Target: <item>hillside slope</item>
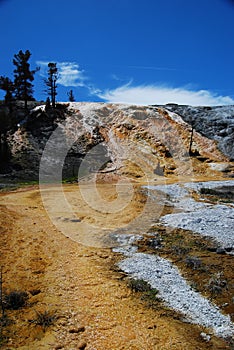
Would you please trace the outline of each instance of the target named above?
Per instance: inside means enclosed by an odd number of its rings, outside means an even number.
[[[223,170],[227,172],[233,168],[228,163],[232,154],[230,142],[226,144],[222,143],[220,148],[217,140],[209,138],[211,134],[210,129],[205,128],[202,135],[197,125],[193,137],[191,151],[189,155],[189,147],[191,140],[191,126],[183,120],[186,109],[180,110],[175,114],[170,106],[163,107],[151,106],[135,106],[99,103],[71,103],[63,106],[63,110],[45,111],[44,106],[35,108],[9,140],[12,156],[12,161],[17,171],[16,176],[34,178],[38,177],[39,166],[42,156],[43,164],[41,171],[44,177],[63,172],[63,176],[68,177],[76,176],[81,163],[79,178],[97,172],[111,176],[125,175],[133,179],[144,180],[151,180],[163,175],[167,177],[173,176],[211,175],[217,170]],[[212,163],[225,163],[220,169]],[[214,127],[213,134],[219,133]]]

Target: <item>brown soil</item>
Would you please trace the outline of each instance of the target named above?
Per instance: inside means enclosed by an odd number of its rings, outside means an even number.
[[[2,339],[6,335],[6,341],[2,345],[2,349],[28,349],[32,350],[45,349],[51,350],[56,349],[118,350],[123,349],[142,350],[173,349],[177,350],[212,349],[229,349],[228,345],[224,340],[213,337],[208,343],[201,338],[200,333],[205,330],[197,326],[184,323],[175,315],[161,305],[157,308],[150,308],[146,301],[142,300],[138,293],[133,293],[127,286],[122,273],[114,268],[116,262],[120,257],[113,254],[109,248],[96,248],[82,245],[67,237],[58,230],[49,219],[42,203],[39,190],[35,188],[1,194],[0,229],[1,266],[3,267],[3,287],[4,293],[14,290],[23,290],[29,293],[28,305],[20,310],[13,311],[7,310],[7,314],[13,323],[3,329]],[[108,214],[105,220],[105,226],[112,228],[120,221],[127,221],[142,210],[144,199],[141,206],[139,201],[132,201],[128,209],[115,217],[111,216],[108,223]],[[44,332],[42,328],[31,322],[36,316],[35,311],[48,311],[55,312],[58,317],[55,323]],[[90,221],[91,214],[75,185],[65,187],[65,193],[76,191],[76,199],[79,204],[77,214],[82,213],[82,220]],[[112,186],[105,186],[105,196],[112,199],[116,196]],[[103,191],[101,184],[99,190]]]

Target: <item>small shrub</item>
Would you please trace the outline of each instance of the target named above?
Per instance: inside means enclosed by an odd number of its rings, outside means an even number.
[[[62,111],[66,111],[69,106],[69,103],[64,104],[66,103],[56,103],[56,109]]]
[[[152,289],[149,283],[145,281],[142,279],[130,279],[128,282],[128,286],[130,287],[132,291],[137,292],[147,292],[151,290]]]
[[[227,187],[229,188],[222,187],[218,187],[213,189],[209,188],[201,188],[200,191],[201,194],[204,195],[212,196],[214,200],[220,200],[226,202],[228,202],[233,201],[234,197],[234,187],[232,186]]]
[[[5,343],[7,343],[7,337],[2,334],[2,330],[0,333],[0,347]]]
[[[29,321],[32,323],[33,323],[38,326],[41,326],[44,332],[45,332],[46,329],[54,324],[57,318],[56,312],[48,311],[39,312],[41,311],[36,311],[36,315],[35,319]]]
[[[28,297],[28,293],[24,291],[11,291],[11,292],[5,295],[4,298],[4,304],[6,309],[18,310],[19,309],[23,307],[27,304]]]
[[[202,261],[198,257],[192,256],[187,256],[185,260],[186,266],[193,269],[194,270],[196,270],[201,269],[202,265]]]
[[[5,314],[3,314],[0,318],[0,347],[6,343],[7,343],[8,339],[7,333],[7,327],[13,323],[13,321]]]
[[[200,193],[203,194],[213,195],[217,193],[212,189],[208,188],[202,188],[204,187],[200,188]]]
[[[147,246],[149,246],[149,247],[154,249],[158,249],[162,247],[162,239],[160,238],[150,238],[147,242]]]
[[[178,256],[185,255],[192,249],[186,247],[180,246],[174,245],[176,246],[172,246],[171,249],[174,254]]]
[[[222,276],[224,275],[220,272],[219,272],[215,274],[215,275],[210,278],[206,286],[206,289],[210,291],[212,295],[214,295],[221,294],[224,288],[227,288],[227,282]]]
[[[157,297],[158,293],[158,290],[153,288],[152,287],[149,291],[145,292],[144,293],[141,299],[143,300],[147,300],[151,306],[151,303],[162,301]]]
[[[6,327],[10,325],[10,323],[11,325],[13,321],[6,315],[5,314],[1,316],[0,319],[0,329],[3,329],[1,328]]]
[[[141,299],[147,302],[148,306],[152,308],[156,308],[158,307],[158,303],[162,301],[157,297],[158,291],[157,289],[151,287],[151,285],[147,282],[142,279],[130,279],[128,282],[128,286],[135,292],[142,292]]]

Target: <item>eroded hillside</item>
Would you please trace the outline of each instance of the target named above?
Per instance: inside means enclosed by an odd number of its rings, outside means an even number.
[[[99,103],[71,103],[56,111],[45,111],[44,106],[35,108],[28,117],[21,124],[18,129],[9,139],[12,156],[12,162],[17,170],[16,175],[37,178],[41,159],[43,154],[43,166],[41,172],[49,178],[52,174],[60,172],[62,167],[64,177],[77,176],[81,162],[83,166],[78,176],[82,177],[98,171],[102,177],[114,177],[122,174],[141,181],[152,180],[161,175],[168,177],[177,176],[210,175],[219,171],[232,172],[232,165],[228,156],[221,152],[218,147],[218,142],[209,138],[194,130],[191,139],[191,125],[184,121],[180,115],[164,107],[148,106],[134,106]]]

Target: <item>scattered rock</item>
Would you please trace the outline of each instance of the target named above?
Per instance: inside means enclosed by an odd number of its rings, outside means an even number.
[[[226,303],[222,304],[222,307],[226,307],[229,306],[229,303]]]
[[[153,324],[155,325],[148,326],[148,329],[156,329],[157,327],[157,325]]]
[[[85,327],[83,326],[81,326],[77,328],[73,328],[69,330],[69,333],[73,333],[72,334],[76,333],[80,333],[85,331]]]
[[[226,252],[231,252],[233,249],[233,247],[225,247],[224,250],[225,248]]]
[[[203,340],[207,342],[209,342],[211,340],[211,336],[205,333],[206,332],[201,332],[200,335]]]
[[[219,254],[226,254],[226,250],[223,248],[220,247],[216,249],[216,253]]]
[[[29,293],[33,296],[35,296],[41,293],[41,290],[39,289],[32,289],[34,290],[30,290]]]
[[[212,170],[223,172],[225,172],[229,170],[231,166],[229,165],[231,164],[225,163],[208,163],[208,164]]]
[[[86,348],[87,344],[85,341],[81,341],[77,344],[77,348],[81,350],[84,350]]]
[[[97,256],[103,259],[107,259],[111,256],[110,255],[103,253],[97,253]]]
[[[207,250],[211,252],[216,252],[217,248],[218,247],[207,247]]]

